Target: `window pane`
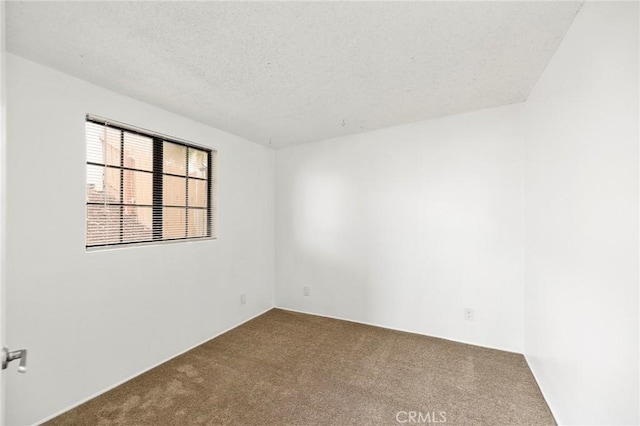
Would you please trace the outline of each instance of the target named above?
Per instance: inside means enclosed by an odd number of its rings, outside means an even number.
[[[188,205],[198,207],[207,207],[207,182],[193,179],[189,179],[188,186]]]
[[[152,231],[153,227],[152,222],[152,207],[123,206],[123,242],[150,241],[152,240]]]
[[[163,176],[163,204],[169,206],[186,206],[186,178],[183,178],[171,176]]]
[[[134,169],[152,171],[153,169],[153,140],[152,138],[126,132],[124,132],[124,146],[125,150],[124,167],[132,168]]]
[[[206,224],[206,209],[189,209],[188,214],[188,237],[205,237],[207,229]]]
[[[163,239],[185,238],[186,229],[186,209],[184,208],[165,207],[163,210]]]
[[[120,162],[121,158],[120,154],[121,152],[120,147],[121,143],[120,139],[121,131],[112,128],[106,127],[106,131],[101,138],[101,146],[102,144],[104,158],[106,158],[106,164],[111,165],[120,166]]]
[[[130,204],[153,205],[153,177],[152,173],[142,172],[136,172],[129,170],[124,170],[123,173],[123,204]]]
[[[103,188],[104,180],[104,167],[102,166],[87,165],[87,192],[86,196],[87,202],[104,203],[105,201],[105,196]]]
[[[87,161],[96,163],[105,164],[106,157],[106,164],[120,166],[120,131],[109,127],[89,122],[86,125],[87,153]]]
[[[186,160],[187,148],[184,146],[164,141],[163,144],[163,172],[173,174],[184,176],[186,175]]]
[[[87,205],[87,246],[120,243],[120,206]]]
[[[188,164],[189,172],[189,176],[192,177],[206,178],[208,175],[208,153],[204,151],[191,148],[189,148],[189,159]]]
[[[104,126],[90,122],[87,122],[85,127],[86,131],[87,153],[87,162],[90,162],[104,164],[103,145],[102,140],[104,136]]]
[[[120,170],[101,166],[87,165],[87,202],[110,203],[120,203]]]
[[[105,180],[106,202],[109,203],[120,203],[120,169],[108,168],[108,166],[105,170]]]

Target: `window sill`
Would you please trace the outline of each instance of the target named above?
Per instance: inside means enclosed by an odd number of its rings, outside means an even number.
[[[193,243],[209,241],[213,241],[217,240],[217,237],[202,237],[200,238],[179,239],[158,241],[133,243],[116,244],[97,246],[86,247],[86,252],[100,252],[114,250],[133,248],[159,246],[171,244],[186,243]]]

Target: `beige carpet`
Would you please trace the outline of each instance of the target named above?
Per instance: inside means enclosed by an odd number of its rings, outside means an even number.
[[[364,325],[275,309],[170,361],[50,421],[49,425],[384,425],[443,423],[447,425],[543,425],[556,424],[522,355]]]

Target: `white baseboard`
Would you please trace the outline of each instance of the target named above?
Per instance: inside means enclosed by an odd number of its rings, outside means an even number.
[[[523,355],[523,353],[508,349],[486,345],[483,345],[466,341],[454,339],[437,335],[423,333],[412,330],[408,330],[400,328],[392,327],[385,325],[356,320],[340,317],[316,313],[278,306],[274,306],[274,308],[292,312],[323,317],[371,326],[381,328],[424,336],[431,337],[474,346]]]
[[[273,309],[275,307],[273,306],[251,317],[208,338],[188,348],[181,352],[155,364],[137,373],[132,375],[125,379],[120,381],[115,384],[84,399],[56,413],[45,418],[34,424],[35,425],[39,425],[48,421],[68,411],[117,387],[173,359],[219,336],[240,326],[245,323],[250,321],[260,316]]]
[[[525,353],[524,357],[528,367],[531,372],[538,387],[552,415],[557,425],[561,424],[558,421],[556,414],[555,414],[551,405],[549,402],[549,400],[545,394],[543,389],[537,376],[529,361]]]

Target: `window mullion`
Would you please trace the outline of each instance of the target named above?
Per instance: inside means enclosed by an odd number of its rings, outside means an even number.
[[[153,232],[153,240],[163,240],[163,195],[162,191],[163,183],[163,140],[154,137],[153,142],[153,210],[152,214]]]
[[[123,205],[124,203],[124,132],[120,129],[120,195],[120,227],[119,225],[120,243],[124,242],[124,229],[125,209]]]
[[[185,151],[185,238],[188,238],[189,234],[188,230],[189,222],[189,191],[188,193],[189,185],[188,187],[189,179],[189,147]]]
[[[207,168],[208,172],[207,187],[207,205],[206,230],[206,236],[211,238],[212,234],[212,224],[213,218],[211,217],[212,213],[212,203],[211,199],[212,191],[212,182],[215,177],[214,175],[214,171],[212,168],[212,152],[209,152],[207,156]]]

